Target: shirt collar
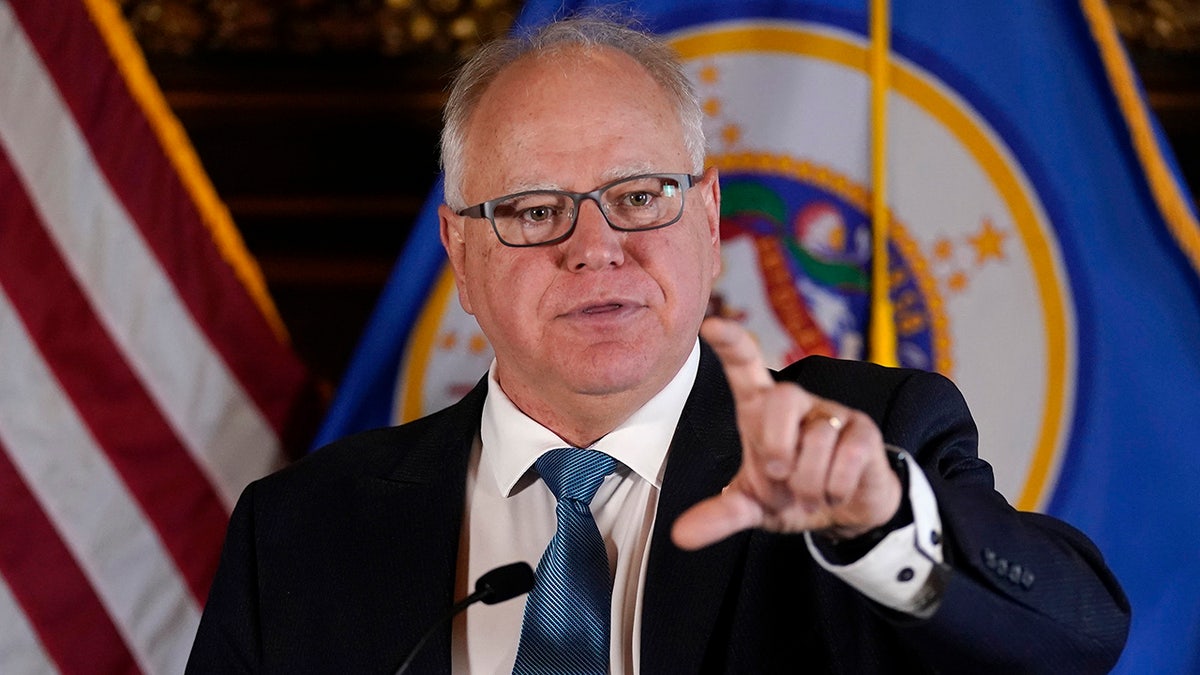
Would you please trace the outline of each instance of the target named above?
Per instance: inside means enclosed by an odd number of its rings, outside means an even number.
[[[672,380],[657,394],[615,429],[589,447],[604,452],[635,472],[643,479],[660,489],[668,450],[684,406],[694,384],[699,365],[699,343],[698,339],[684,364]],[[515,406],[499,386],[495,373],[496,365],[493,359],[489,372],[489,385],[482,414],[480,435],[482,443],[481,474],[490,472],[501,494],[508,498],[516,485],[540,456],[548,450],[570,446],[553,432],[527,416]]]

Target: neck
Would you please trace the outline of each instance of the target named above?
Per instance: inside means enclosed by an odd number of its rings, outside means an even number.
[[[496,380],[506,396],[522,413],[547,428],[573,447],[588,447],[614,430],[640,409],[667,385],[671,380],[648,382],[632,389],[606,393],[589,393],[527,386],[519,380],[505,379],[497,369]]]
[[[674,367],[661,368],[644,374],[632,387],[617,387],[601,391],[572,388],[550,378],[522,377],[503,367],[498,358],[494,372],[495,380],[511,403],[527,416],[575,447],[588,447],[617,428],[668,386],[684,367],[693,347],[689,344],[689,349],[681,355]]]
[[[636,397],[620,395],[569,395],[556,400],[551,406],[543,396],[527,395],[533,393],[509,387],[501,383],[504,393],[521,412],[553,432],[573,447],[586,448],[615,429],[651,398],[653,394]]]

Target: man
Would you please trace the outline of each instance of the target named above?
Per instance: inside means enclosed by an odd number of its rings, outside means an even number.
[[[417,654],[413,672],[914,672],[1092,672],[1112,668],[1128,632],[1128,603],[1092,544],[1073,528],[1045,516],[1016,513],[992,488],[991,468],[976,456],[975,427],[956,389],[941,376],[827,359],[807,359],[772,377],[751,338],[735,324],[703,317],[714,278],[720,273],[717,171],[704,169],[701,113],[685,77],[666,48],[652,37],[606,21],[583,19],[552,24],[531,40],[490,44],[461,71],[448,101],[443,146],[447,204],[440,211],[442,235],[463,307],[475,316],[497,354],[488,376],[457,405],[411,424],[348,438],[247,489],[235,512],[189,667],[190,671],[385,672],[394,668],[482,572],[516,559],[538,564],[538,580],[528,599],[474,608]],[[565,486],[594,464],[587,495],[564,496]]]

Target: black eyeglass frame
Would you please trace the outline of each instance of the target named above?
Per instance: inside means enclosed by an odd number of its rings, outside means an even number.
[[[624,232],[639,232],[660,229],[676,223],[682,217],[686,203],[685,192],[702,180],[703,176],[686,173],[648,173],[617,179],[586,193],[580,193],[558,190],[529,190],[502,196],[456,211],[457,215],[465,217],[487,219],[499,241],[506,246],[518,248],[553,245],[566,240],[572,235],[576,227],[582,201],[588,199],[594,201],[606,222],[612,229]],[[676,181],[683,186],[679,213],[673,218],[661,224],[643,228],[626,228],[615,225],[609,218],[600,200],[602,194],[613,187],[625,182],[649,178],[662,178]],[[531,194],[552,194],[567,197],[573,201],[573,216],[570,228],[562,234],[554,238],[543,242],[514,244],[507,241],[501,235],[495,222],[494,210],[500,203]]]

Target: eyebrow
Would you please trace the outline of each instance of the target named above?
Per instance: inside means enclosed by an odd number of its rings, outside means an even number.
[[[531,191],[539,191],[544,190],[559,191],[563,189],[560,185],[548,182],[540,182],[536,183],[523,183],[506,190],[504,194],[514,194]]]
[[[655,172],[662,170],[653,168],[644,163],[610,170],[605,172],[602,176],[602,184],[607,184],[617,180]]]
[[[639,164],[634,166],[629,166],[610,169],[601,174],[600,182],[591,189],[622,179],[655,172],[648,164]],[[560,184],[548,182],[533,182],[515,185],[504,194],[515,194],[524,192],[545,190],[556,191],[569,191]]]

